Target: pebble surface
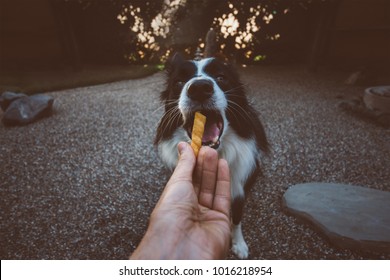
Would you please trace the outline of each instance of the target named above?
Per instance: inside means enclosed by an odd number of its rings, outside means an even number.
[[[146,229],[149,217],[169,176],[158,158],[153,142],[157,124],[163,112],[158,96],[164,87],[164,74],[159,73],[145,78],[48,93],[55,98],[53,116],[27,126],[7,128],[0,124],[0,259],[126,259],[139,243]],[[272,148],[271,154],[263,160],[263,173],[247,197],[242,229],[250,250],[250,259],[390,259],[389,254],[355,251],[335,247],[307,225],[284,212],[281,206],[282,196],[289,186],[312,181],[360,185],[390,192],[390,130],[345,113],[337,107],[337,96],[348,94],[359,94],[365,89],[341,84],[346,73],[330,73],[310,74],[299,67],[251,67],[240,69],[242,79],[247,88],[249,100],[259,112]]]

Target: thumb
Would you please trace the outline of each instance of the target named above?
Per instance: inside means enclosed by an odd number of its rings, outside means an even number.
[[[153,213],[157,213],[159,208],[165,205],[174,205],[186,199],[189,200],[189,193],[193,192],[192,175],[193,171],[195,167],[196,159],[193,151],[190,145],[184,142],[180,142],[178,145],[179,159],[177,165],[162,194],[157,204]]]
[[[192,176],[196,161],[196,159],[193,151],[191,147],[188,143],[184,142],[180,142],[178,145],[179,158],[178,163],[176,167],[172,176],[172,179],[179,180],[192,180]]]

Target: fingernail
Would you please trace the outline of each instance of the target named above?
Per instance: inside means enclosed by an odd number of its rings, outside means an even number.
[[[180,155],[185,151],[185,150],[187,146],[188,145],[184,142],[180,142],[178,145],[179,156]]]

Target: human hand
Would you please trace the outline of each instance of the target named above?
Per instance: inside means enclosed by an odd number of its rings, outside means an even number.
[[[199,153],[197,161],[189,144],[182,142],[178,144],[179,154],[179,162],[173,174],[167,184],[151,216],[148,229],[139,246],[132,255],[130,259],[218,259],[226,257],[229,249],[231,232],[230,225],[230,178],[228,164],[224,159],[219,159],[216,151],[208,147],[202,147]]]

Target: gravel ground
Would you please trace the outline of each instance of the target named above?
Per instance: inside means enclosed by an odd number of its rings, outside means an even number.
[[[163,111],[157,96],[164,85],[164,76],[159,73],[147,78],[49,93],[56,98],[54,116],[24,127],[6,128],[0,124],[0,191],[1,259],[126,259],[138,244],[146,228],[149,215],[158,199],[168,176],[152,144],[157,123]],[[354,184],[390,191],[390,131],[369,121],[362,120],[339,109],[337,96],[359,94],[364,88],[344,86],[342,82],[347,73],[332,73],[310,74],[297,67],[250,67],[241,70],[243,81],[248,86],[249,99],[259,111],[273,149],[272,154],[264,160],[264,176],[260,178],[248,197],[243,224],[243,231],[249,246],[251,259],[390,259],[389,255],[372,252],[352,251],[335,247],[309,226],[284,213],[281,207],[281,197],[288,187],[295,184],[314,181]]]

